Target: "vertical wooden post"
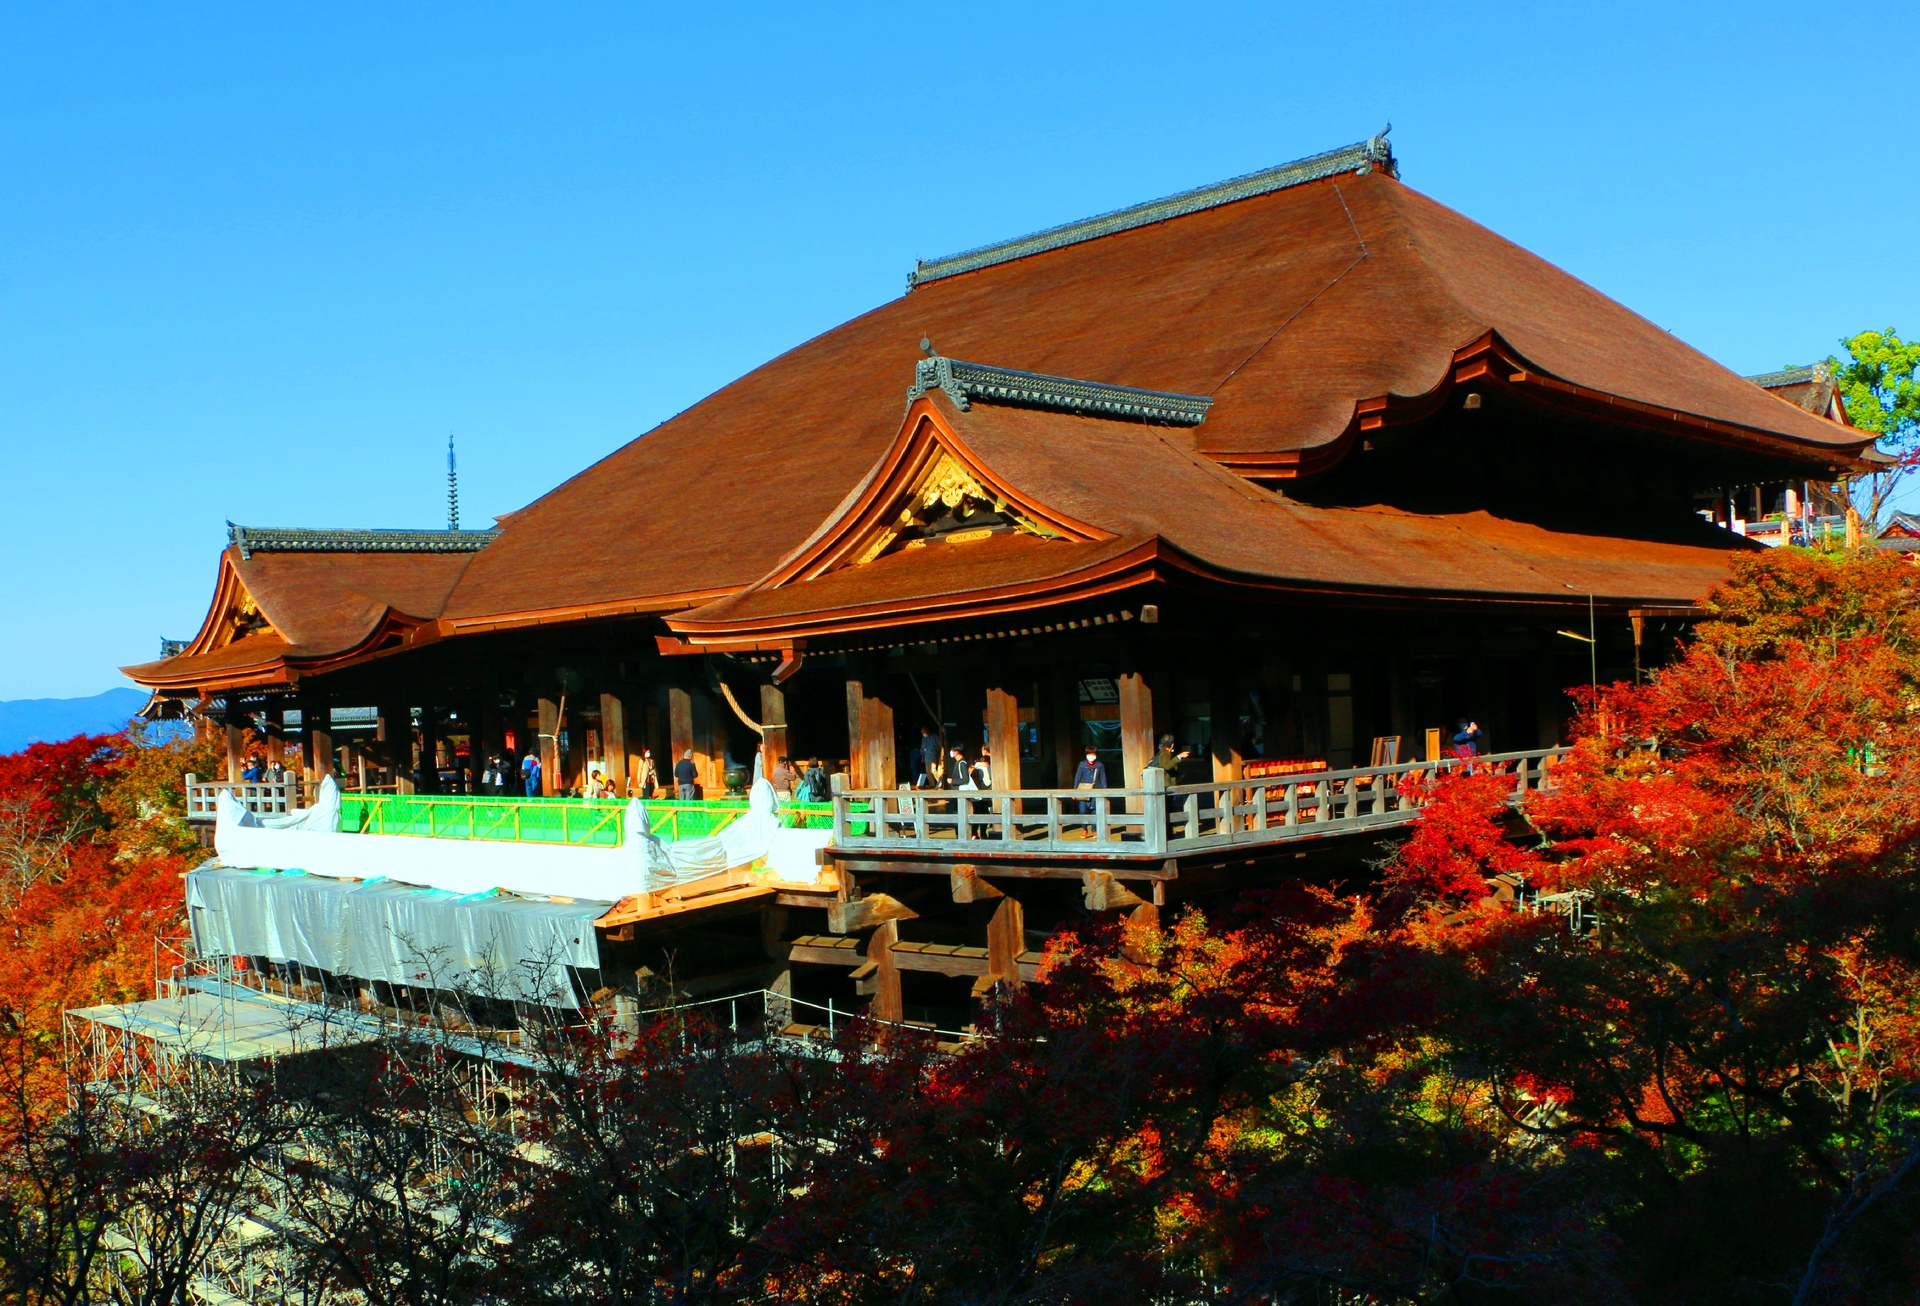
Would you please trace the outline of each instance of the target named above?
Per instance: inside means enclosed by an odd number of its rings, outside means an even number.
[[[692,694],[693,745],[696,765],[700,773],[703,798],[716,798],[725,795],[725,784],[727,728],[713,695],[703,690],[694,690]]]
[[[333,773],[333,751],[329,702],[325,695],[310,692],[301,696],[303,768],[307,780],[316,785],[323,777]]]
[[[439,750],[440,736],[435,708],[423,703],[420,710],[418,780],[419,791],[428,794],[440,793],[439,772]]]
[[[1153,714],[1152,694],[1143,675],[1136,671],[1118,676],[1118,686],[1123,756],[1123,776],[1108,778],[1117,787],[1136,787],[1140,785],[1147,763],[1154,757]]]
[[[390,772],[396,794],[411,794],[414,790],[412,771],[412,726],[410,710],[404,706],[386,702],[378,707],[376,725],[377,761]]]
[[[245,725],[238,695],[227,695],[224,701],[224,731],[226,779],[230,782],[239,782],[241,774],[245,741]]]
[[[630,757],[625,714],[625,702],[621,696],[604,692],[599,696],[601,744],[607,776],[618,794],[624,796],[629,775]]]
[[[1016,987],[1020,982],[1018,957],[1025,948],[1024,912],[1021,903],[1012,896],[1001,898],[987,929],[988,963],[989,977],[1001,983]]]
[[[1021,770],[1018,699],[1015,695],[1001,688],[988,687],[986,708],[988,741],[992,756],[993,787],[999,789],[1021,789]]]
[[[558,746],[559,712],[557,700],[542,696],[537,700],[538,726],[538,745],[541,770],[541,794],[550,796],[558,792],[560,759]]]
[[[1213,669],[1209,677],[1210,758],[1212,766],[1212,779],[1218,782],[1236,781],[1242,778],[1242,758],[1239,745],[1239,697],[1237,684],[1230,668],[1221,664]]]
[[[849,773],[850,787],[856,789],[870,788],[866,773],[865,744],[865,699],[863,681],[849,678],[845,683]]]
[[[675,785],[674,769],[687,751],[695,747],[691,695],[685,689],[669,688],[668,694],[669,738],[669,756],[661,770],[662,784]]]
[[[763,772],[770,780],[782,756],[790,756],[790,746],[787,727],[784,693],[779,687],[769,684],[760,687],[760,721],[763,728],[762,741]]]
[[[267,743],[267,760],[269,764],[285,762],[284,699],[278,696],[271,696],[266,701],[265,716]]]
[[[904,1005],[900,974],[893,958],[892,946],[898,939],[898,921],[888,920],[877,926],[869,937],[864,957],[877,965],[871,979],[873,995],[868,1014],[878,1020],[898,1023],[904,1021]]]
[[[862,738],[864,742],[866,771],[870,789],[893,789],[897,783],[894,715],[890,706],[877,698],[866,698],[863,702]]]

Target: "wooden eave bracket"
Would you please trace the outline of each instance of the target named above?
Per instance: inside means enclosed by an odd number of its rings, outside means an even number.
[[[874,894],[829,906],[828,913],[829,928],[836,934],[847,934],[892,921],[916,919],[919,914],[886,893]]]

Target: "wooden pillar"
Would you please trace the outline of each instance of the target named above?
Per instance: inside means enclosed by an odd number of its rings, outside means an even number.
[[[1136,671],[1118,676],[1118,686],[1123,756],[1123,776],[1108,778],[1117,787],[1134,787],[1141,784],[1146,765],[1154,756],[1153,698],[1144,676]]]
[[[267,698],[265,713],[267,760],[270,764],[285,762],[284,700],[279,695]]]
[[[1084,742],[1076,682],[1064,667],[1053,668],[1049,703],[1045,705],[1052,728],[1055,770],[1053,788],[1070,788],[1080,758]]]
[[[1212,766],[1212,779],[1218,782],[1241,780],[1243,759],[1240,749],[1239,702],[1238,682],[1233,667],[1217,663],[1209,674],[1209,714],[1211,738],[1209,746]]]
[[[484,754],[480,765],[485,766],[485,759],[505,755],[505,726],[498,693],[490,691],[480,703],[478,728],[484,745]]]
[[[413,735],[410,708],[389,702],[378,706],[376,722],[376,761],[390,774],[396,794],[410,794],[414,792],[413,771]]]
[[[558,703],[553,699],[543,696],[538,699],[538,744],[541,769],[541,794],[550,796],[558,792],[559,782],[557,773],[561,762],[558,747],[558,733],[560,726]]]
[[[782,756],[791,756],[786,717],[784,693],[779,687],[769,684],[760,687],[760,720],[762,727],[762,741],[763,773],[770,779]]]
[[[325,776],[333,774],[333,748],[329,702],[324,694],[309,692],[301,696],[303,767],[307,781],[316,784]]]
[[[898,920],[888,920],[877,926],[869,937],[865,952],[865,959],[876,966],[869,979],[872,991],[869,1015],[878,1020],[898,1023],[904,1021],[904,1004],[900,974],[893,958],[892,946],[898,939]]]
[[[662,771],[662,784],[676,785],[674,769],[687,751],[695,748],[692,697],[688,690],[673,688],[668,691],[670,755]]]
[[[226,697],[223,716],[224,728],[226,779],[230,782],[239,782],[241,774],[245,744],[245,725],[238,695],[230,695]]]
[[[599,696],[601,745],[607,777],[618,793],[624,796],[629,775],[629,753],[624,700],[620,695],[604,692]]]
[[[893,789],[897,784],[895,732],[894,714],[890,705],[875,697],[866,697],[862,705],[863,719],[861,732],[863,741],[866,772],[872,789]]]
[[[1024,913],[1021,903],[1012,896],[1001,898],[987,929],[988,963],[988,978],[1005,985],[1016,986],[1020,983],[1018,957],[1025,949]]]
[[[1019,726],[1019,704],[1016,696],[1003,688],[989,687],[987,691],[986,713],[988,741],[992,756],[993,787],[999,789],[1021,789],[1021,768]]]
[[[435,708],[424,703],[420,710],[418,765],[418,786],[421,793],[432,794],[440,792],[438,755],[439,751],[440,735]]]
[[[850,678],[845,682],[849,775],[850,787],[856,789],[870,788],[866,775],[866,765],[864,752],[865,738],[864,682]]]
[[[702,788],[701,796],[708,799],[722,797],[725,793],[726,745],[728,734],[720,708],[713,695],[702,689],[691,691],[694,757]]]

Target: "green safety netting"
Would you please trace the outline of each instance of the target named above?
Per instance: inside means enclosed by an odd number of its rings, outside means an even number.
[[[347,793],[341,799],[341,828],[344,832],[607,846],[617,846],[624,840],[625,802],[621,800],[593,801],[571,798],[375,794]],[[748,810],[745,800],[648,801],[647,810],[653,833],[666,840],[694,839],[716,834]],[[780,813],[784,826],[830,829],[832,809],[828,804],[782,803]]]

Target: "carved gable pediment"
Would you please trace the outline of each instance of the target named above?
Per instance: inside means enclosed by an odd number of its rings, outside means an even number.
[[[868,563],[910,549],[960,547],[1000,535],[1017,534],[1081,542],[1111,538],[1110,533],[1078,521],[1027,498],[979,460],[928,397],[913,401],[899,438],[859,487],[802,549],[798,550],[753,588],[773,587]]]
[[[961,461],[942,449],[926,468],[920,481],[905,495],[897,515],[877,529],[849,565],[859,566],[904,548],[923,547],[930,544],[961,545],[997,535],[1023,532],[1043,538],[1059,538],[1059,533],[1012,506],[1005,497],[983,484]]]

